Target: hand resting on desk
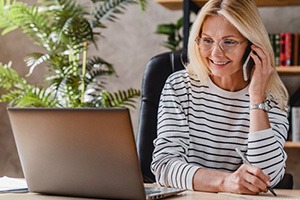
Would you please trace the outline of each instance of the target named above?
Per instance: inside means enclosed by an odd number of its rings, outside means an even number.
[[[220,192],[228,192],[242,194],[257,194],[261,192],[268,192],[267,186],[268,187],[270,183],[270,178],[268,174],[263,173],[261,169],[255,166],[250,165],[246,164],[242,164],[235,172],[231,173],[207,169],[199,169],[196,173],[194,177],[194,189],[199,191]]]

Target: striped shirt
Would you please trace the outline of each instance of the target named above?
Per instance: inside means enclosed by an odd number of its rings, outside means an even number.
[[[235,172],[243,162],[235,150],[235,148],[239,148],[246,156],[251,163],[261,168],[266,173],[270,175],[271,181],[271,186],[276,185],[282,178],[285,172],[285,163],[287,156],[283,148],[287,137],[288,125],[287,112],[279,108],[278,104],[273,101],[269,101],[270,109],[268,113],[271,128],[253,133],[249,133],[250,122],[249,115],[249,101],[248,87],[236,92],[231,92],[223,90],[215,85],[211,80],[204,84],[199,81],[192,78],[191,79],[185,69],[172,74],[167,80],[161,95],[160,103],[158,113],[158,135],[154,142],[153,160],[151,164],[151,169],[160,185],[193,190],[193,177],[196,171],[200,168],[214,169],[229,172]]]

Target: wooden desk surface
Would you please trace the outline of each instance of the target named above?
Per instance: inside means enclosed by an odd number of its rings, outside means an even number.
[[[287,190],[275,189],[276,194],[277,192],[277,197],[275,197],[270,193],[266,193],[258,195],[241,195],[226,193],[212,193],[200,192],[186,191],[182,193],[179,195],[172,197],[166,199],[170,200],[225,200],[239,200],[237,199],[261,200],[259,199],[266,200],[274,199],[281,200],[296,199],[300,200],[300,190]],[[8,200],[6,199],[13,200],[91,200],[93,199],[83,198],[66,197],[58,196],[50,196],[31,193],[16,194],[8,193],[3,193],[1,194],[0,195],[0,200]]]
[[[197,200],[201,199],[206,200],[240,200],[244,199],[255,200],[272,200],[270,199],[279,200],[285,200],[295,199],[300,200],[300,190],[288,190],[276,189],[274,190],[277,195],[275,198],[270,192],[266,193],[262,193],[258,195],[243,195],[227,193],[213,193],[199,192],[187,191],[175,197],[169,198],[167,199],[178,200]]]

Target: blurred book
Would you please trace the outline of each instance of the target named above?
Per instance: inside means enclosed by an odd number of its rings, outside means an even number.
[[[300,140],[300,107],[294,107],[290,108],[292,109],[292,125],[291,123],[292,127],[292,141],[295,142],[299,142]]]
[[[299,48],[300,42],[299,37],[299,33],[283,32],[279,33],[269,34],[269,38],[273,49],[274,50],[275,62],[275,66],[299,66],[300,64],[299,54],[300,54]]]

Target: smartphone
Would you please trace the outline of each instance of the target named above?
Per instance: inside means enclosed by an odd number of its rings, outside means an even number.
[[[243,70],[243,77],[245,81],[248,81],[249,80],[254,66],[254,62],[250,55],[251,51],[251,43],[250,43],[247,48],[245,52],[244,58],[243,61],[244,59]]]

